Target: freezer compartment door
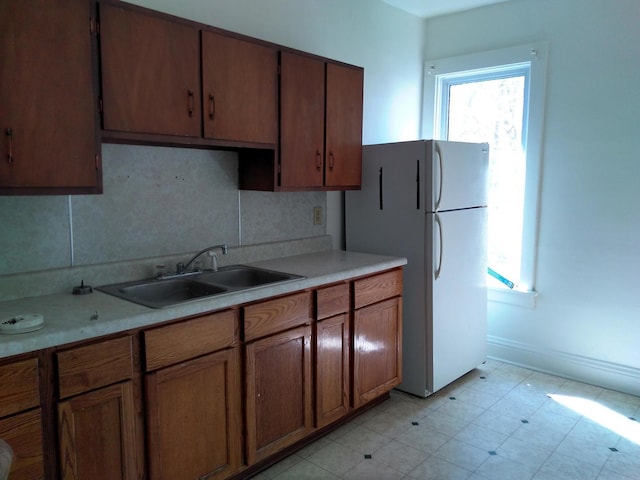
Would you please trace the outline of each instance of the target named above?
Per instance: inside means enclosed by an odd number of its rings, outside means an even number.
[[[486,208],[475,208],[427,215],[426,229],[430,230],[427,243],[428,269],[427,274],[432,285],[428,308],[432,317],[429,323],[428,341],[433,353],[427,356],[431,363],[427,368],[431,375],[427,383],[431,392],[435,392],[476,367],[486,359],[487,311],[486,280],[487,263],[486,256]]]
[[[425,182],[432,186],[430,193],[427,197],[426,212],[445,211],[487,205],[488,171],[488,156],[489,148],[488,144],[438,141],[429,142],[431,147],[428,152],[427,178]]]
[[[362,185],[361,190],[346,191],[345,198],[346,249],[348,250],[407,257],[411,261],[418,261],[423,265],[424,227],[424,211],[420,202],[421,186],[418,180],[418,173],[424,170],[424,150],[425,142],[408,142],[404,143],[363,146]]]

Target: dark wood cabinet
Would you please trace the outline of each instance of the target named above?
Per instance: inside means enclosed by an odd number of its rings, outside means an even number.
[[[144,332],[147,374],[145,374],[149,471],[149,479],[172,479],[197,480],[203,478],[217,480],[229,477],[239,470],[242,460],[242,415],[240,353],[238,342],[238,312],[229,310],[188,320]]]
[[[247,444],[247,464],[251,465],[306,437],[313,427],[312,407],[311,318],[311,293],[303,292],[244,307],[245,338],[248,342],[245,347],[245,372]]]
[[[401,382],[402,348],[402,270],[395,270],[354,281],[354,298],[355,308],[353,322],[353,405],[356,409],[390,390]]]
[[[285,188],[323,187],[324,181],[324,61],[290,52],[281,52],[280,59],[280,187]]]
[[[350,332],[349,309],[350,303],[349,284],[345,283],[320,289],[316,292],[317,314],[315,344],[316,348],[315,357],[315,427],[323,427],[332,423],[347,414],[349,410],[351,385],[350,378]]]
[[[144,478],[143,444],[140,387],[139,378],[134,367],[133,337],[121,337],[75,348],[56,353],[58,372],[58,388],[60,399],[58,403],[58,425],[60,476],[62,480],[99,479],[109,480],[113,479],[132,480]]]
[[[199,137],[201,129],[199,30],[193,26],[172,21],[153,15],[110,4],[100,4],[100,45],[102,78],[103,126],[105,130],[191,137]]]
[[[326,64],[326,120],[325,186],[333,188],[337,187],[346,189],[360,188],[361,182],[362,150],[363,96],[363,88],[364,74],[363,70],[358,68],[330,63]]]
[[[10,480],[33,480],[45,478],[43,447],[43,432],[39,394],[38,363],[37,359],[33,358],[0,365],[0,437],[8,443],[14,452],[14,457],[10,474]]]
[[[92,30],[90,2],[83,0],[54,1],[48,0],[0,1],[0,194],[42,194],[99,193],[102,189],[100,152],[96,126],[97,108],[94,87],[92,44],[96,43]]]
[[[277,142],[277,50],[269,46],[209,31],[202,30],[202,64],[203,116],[204,138],[212,139],[265,144],[273,149]]]
[[[58,403],[61,480],[99,479],[108,480],[131,480],[143,478],[143,473],[138,470],[136,454],[139,450],[135,426],[136,410],[134,404],[133,381],[127,381],[79,395]]]
[[[361,178],[363,69],[334,63],[295,53],[283,51],[280,58],[280,143],[279,186],[283,189],[339,189],[360,188]]]
[[[312,427],[311,366],[311,327],[303,326],[248,343],[246,347],[246,389],[247,447],[248,463],[252,464],[302,439],[310,433]]]
[[[241,460],[241,431],[240,427],[241,409],[240,382],[240,349],[236,347],[207,355],[150,373],[146,377],[149,460],[149,479],[174,479],[197,480],[201,478],[214,479],[227,478],[238,470]]]

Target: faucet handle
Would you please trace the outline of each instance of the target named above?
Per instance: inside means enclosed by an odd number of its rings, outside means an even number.
[[[176,264],[176,273],[179,274],[183,274],[185,270],[184,264],[181,262],[180,262]]]

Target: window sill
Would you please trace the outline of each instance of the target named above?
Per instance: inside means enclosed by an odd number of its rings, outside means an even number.
[[[489,301],[501,303],[527,308],[534,309],[536,306],[537,292],[533,291],[512,290],[505,288],[499,288],[487,287],[487,297]]]

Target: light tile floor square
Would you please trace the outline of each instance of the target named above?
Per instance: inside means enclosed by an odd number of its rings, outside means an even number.
[[[630,395],[490,360],[433,396],[423,399],[393,390],[388,400],[254,477],[260,480],[312,479],[431,480],[564,480],[568,479],[619,480],[640,480],[640,397]],[[593,401],[594,405],[607,408],[608,418],[619,418],[619,426],[603,425],[585,415],[590,413],[564,405],[550,396],[565,400],[580,399]]]

